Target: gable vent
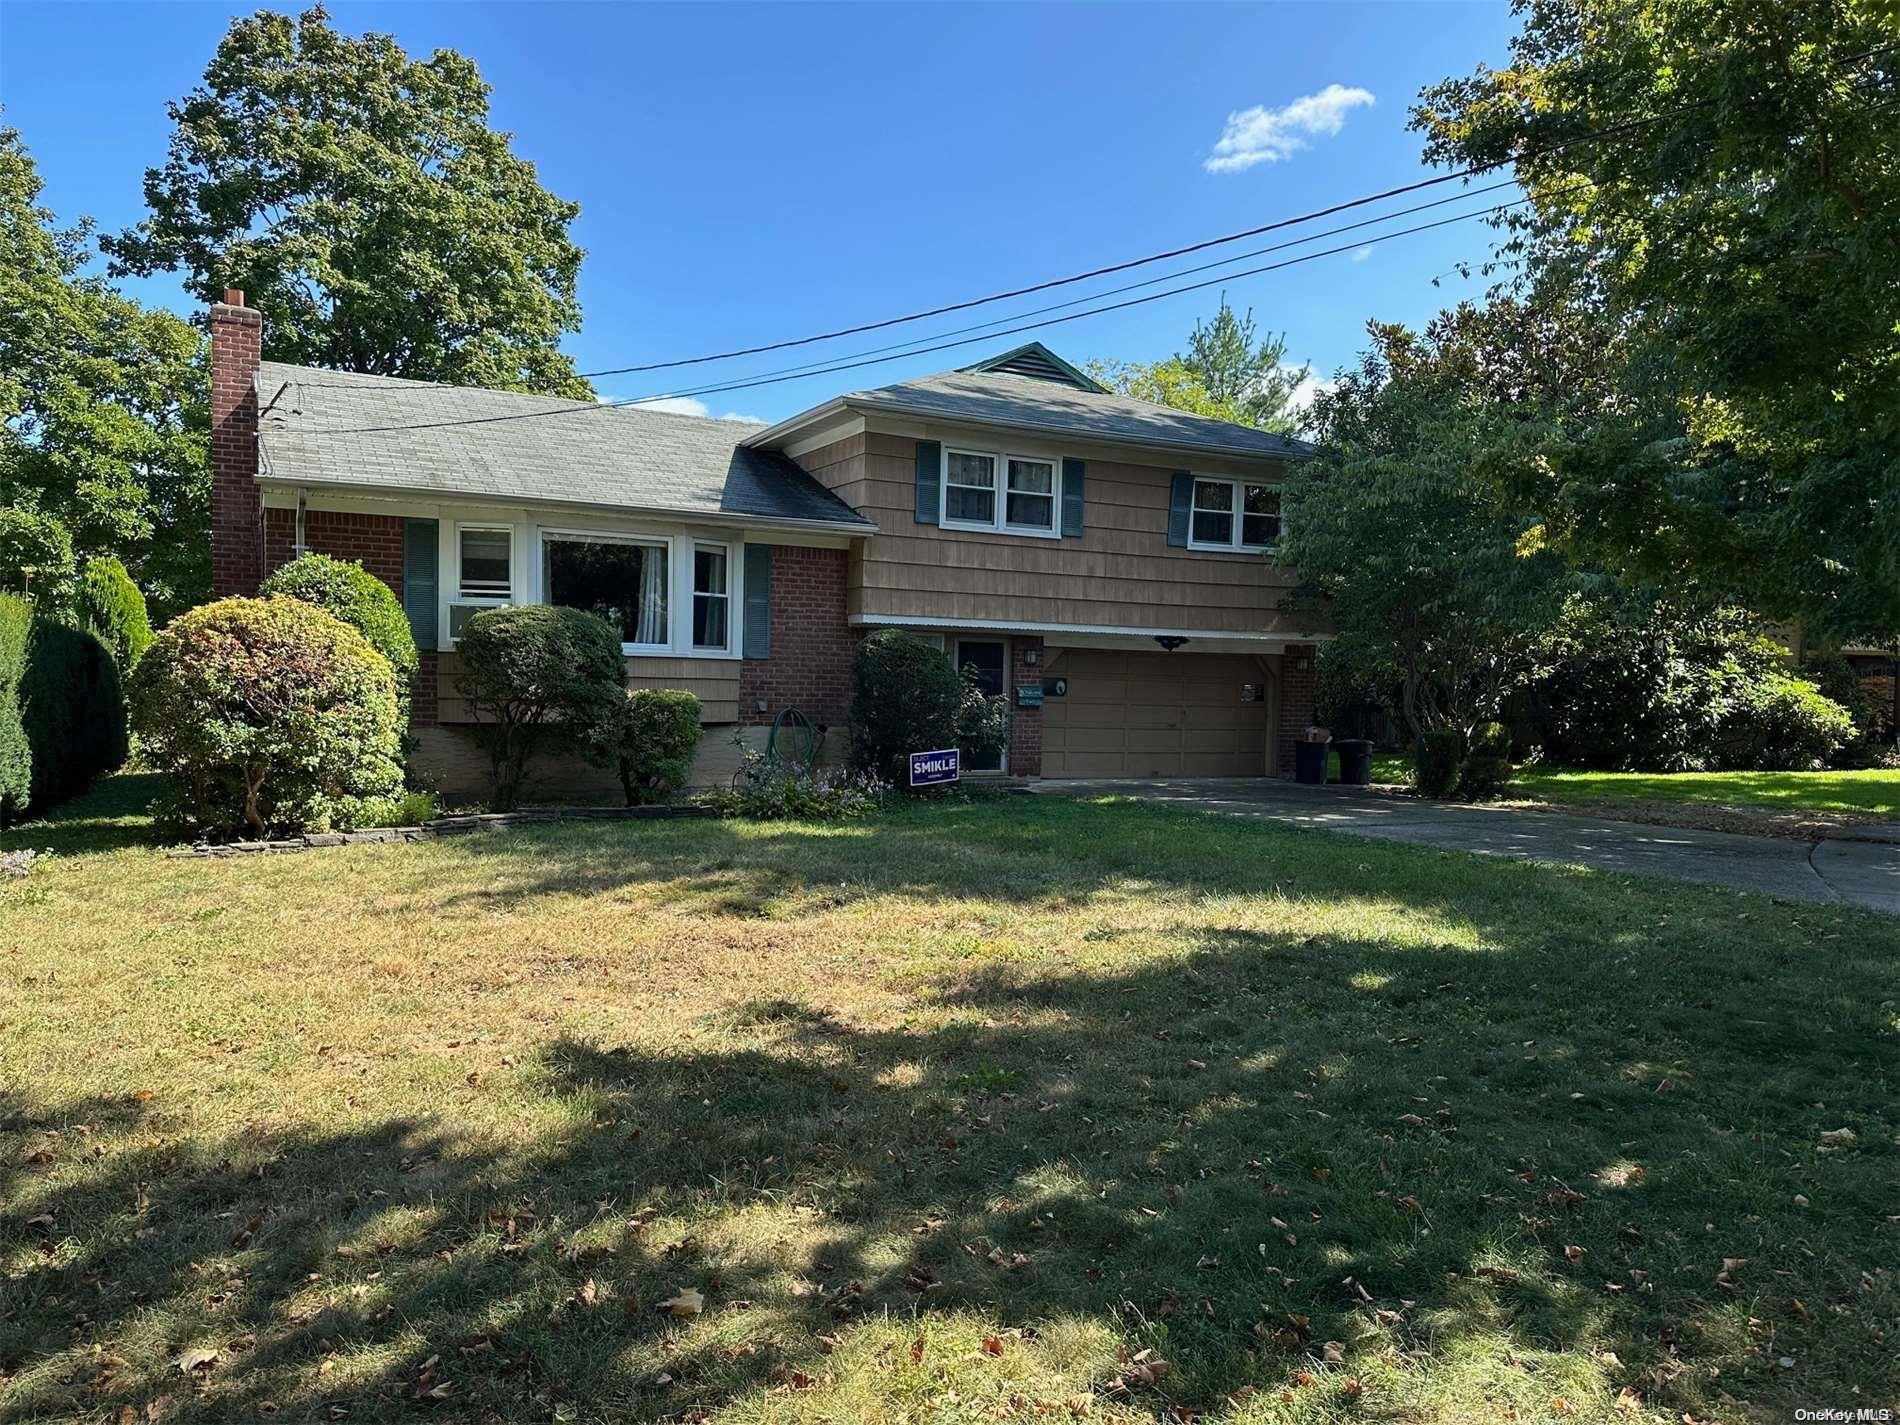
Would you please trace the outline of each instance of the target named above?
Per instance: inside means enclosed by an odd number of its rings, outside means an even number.
[[[1064,361],[1037,341],[963,368],[965,372],[1006,374],[1060,384],[1082,391],[1101,392],[1105,389],[1081,371]]]

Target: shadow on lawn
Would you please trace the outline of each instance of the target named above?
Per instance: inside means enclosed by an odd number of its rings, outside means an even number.
[[[1706,1413],[1720,1390],[1759,1403],[1892,1395],[1892,1226],[1892,983],[1863,958],[1834,964],[1826,1042],[1795,999],[1813,970],[1773,960],[1744,983],[1715,940],[1640,964],[1642,937],[1620,930],[1588,961],[1563,941],[1512,940],[1495,906],[1475,906],[1485,950],[1234,929],[1190,930],[1191,954],[1114,972],[989,966],[925,992],[965,1014],[941,1032],[853,1027],[819,1004],[739,999],[719,1016],[747,1047],[662,1052],[557,1040],[497,1091],[560,1105],[572,1132],[530,1150],[502,1154],[445,1118],[388,1117],[328,1133],[189,1141],[159,1101],[101,1100],[32,1113],[6,1106],[0,1247],[19,1265],[0,1286],[0,1379],[11,1419],[101,1417],[169,1395],[179,1412],[234,1419],[401,1419],[423,1403],[468,1420],[561,1418],[561,1410],[685,1419],[829,1369],[824,1336],[962,1306],[1012,1327],[1089,1320],[1175,1361],[1175,1373],[1124,1403],[1211,1408],[1241,1386],[1281,1388],[1337,1340],[1348,1372],[1493,1343],[1496,1377],[1548,1395],[1631,1386],[1653,1407]],[[584,855],[546,870],[538,892],[605,893],[612,875]],[[656,1308],[685,1285],[704,1292],[708,1314],[682,1327]],[[1817,1156],[1818,1133],[1847,1120],[1861,1125],[1860,1151]],[[172,1364],[198,1348],[218,1353],[195,1374]]]

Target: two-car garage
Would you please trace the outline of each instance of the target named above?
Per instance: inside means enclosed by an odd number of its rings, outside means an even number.
[[[1042,776],[1051,777],[1259,776],[1269,771],[1277,685],[1269,660],[1246,654],[1128,652],[1108,649],[1050,649],[1044,684],[1049,693],[1043,707]]]

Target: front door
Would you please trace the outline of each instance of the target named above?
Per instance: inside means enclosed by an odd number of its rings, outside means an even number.
[[[956,639],[955,648],[956,664],[960,671],[972,679],[983,693],[990,696],[1001,696],[1005,692],[1007,659],[1006,644],[1002,639]],[[1001,770],[1003,763],[1001,755],[993,752],[984,758],[966,754],[963,763],[966,770],[975,771]]]

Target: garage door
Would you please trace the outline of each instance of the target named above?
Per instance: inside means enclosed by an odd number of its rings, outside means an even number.
[[[1094,650],[1066,650],[1047,668],[1047,677],[1066,680],[1066,694],[1045,699],[1042,771],[1044,776],[1176,776],[1265,775],[1268,765],[1270,715],[1274,688],[1260,660],[1254,656],[1175,653],[1128,653]]]

